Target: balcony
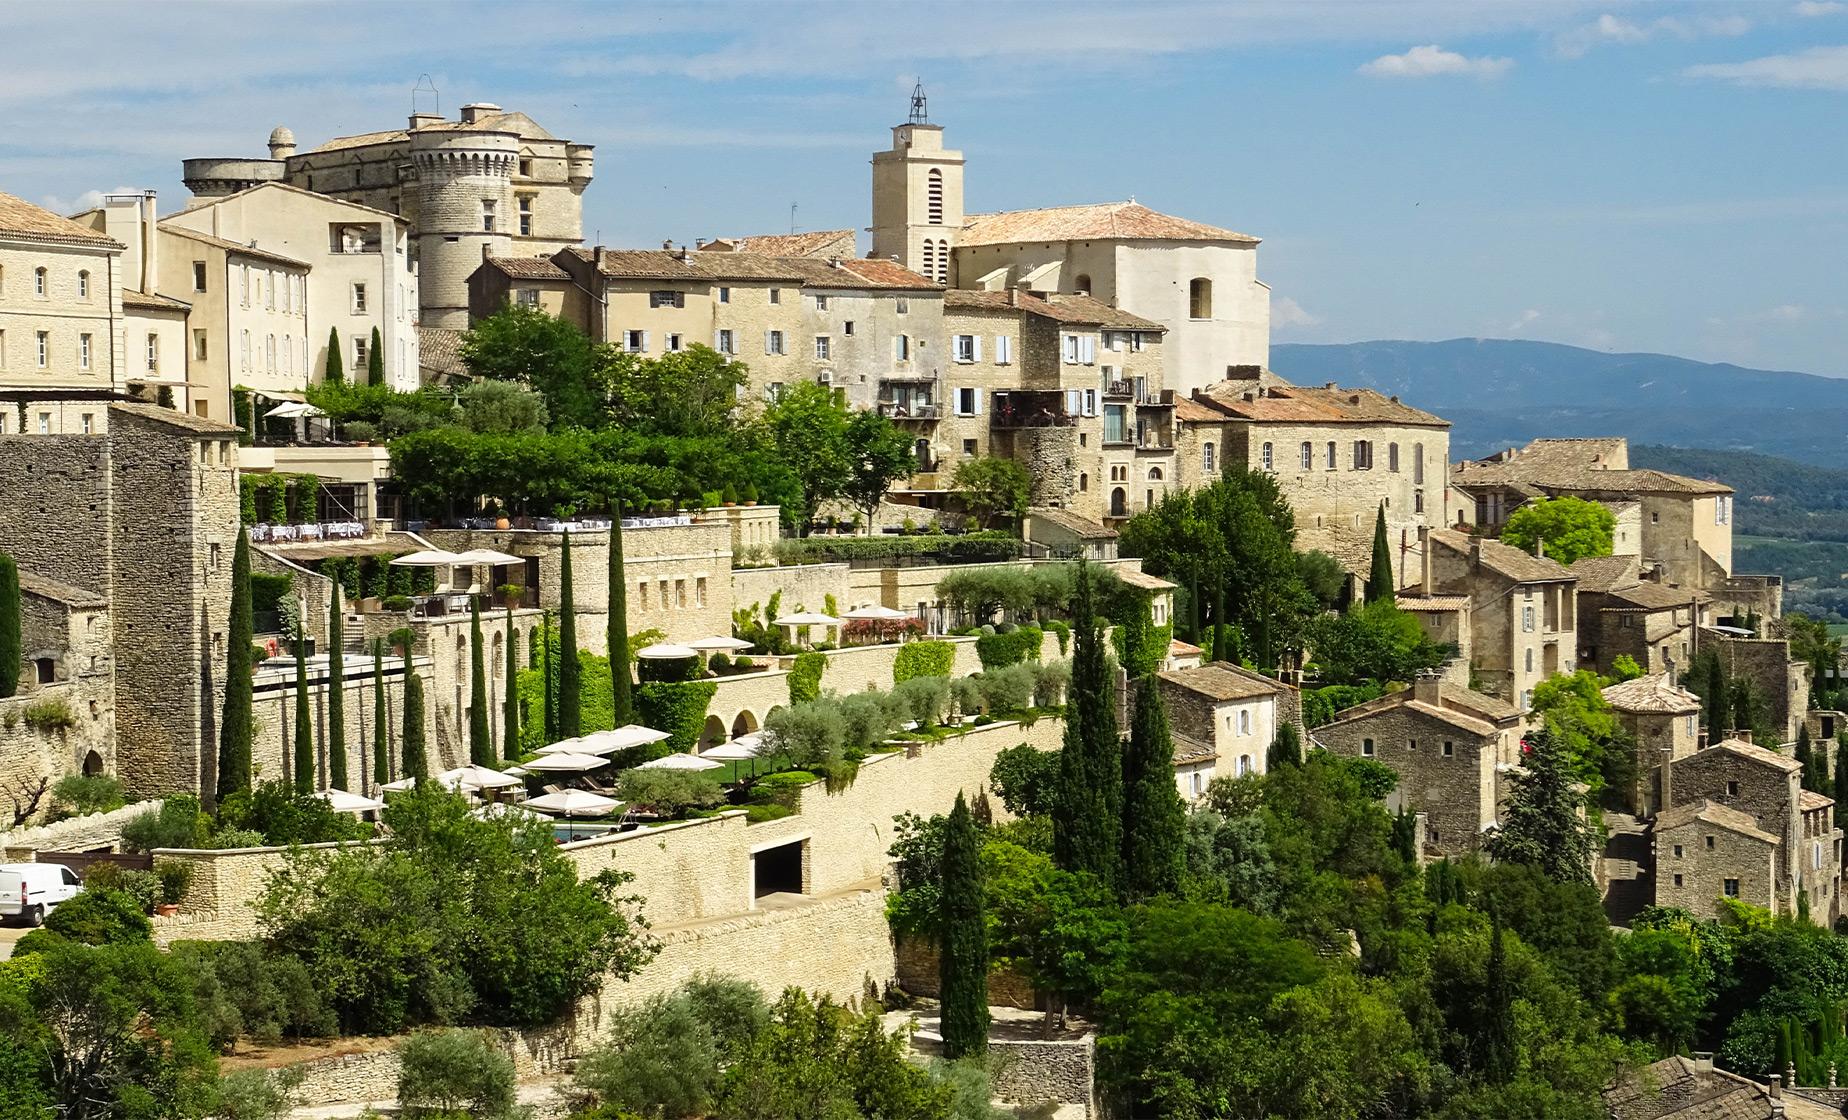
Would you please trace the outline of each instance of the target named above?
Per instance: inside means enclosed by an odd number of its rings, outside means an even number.
[[[1114,380],[1105,384],[1103,395],[1107,398],[1134,398],[1136,394],[1134,382],[1127,380]]]
[[[1015,390],[994,393],[991,420],[991,429],[1025,429],[1075,426],[1079,417],[1067,411],[1065,394],[1058,391],[1029,391]]]
[[[941,418],[941,407],[935,402],[898,401],[883,399],[877,402],[877,409],[880,415],[896,421],[910,421],[933,422]]]

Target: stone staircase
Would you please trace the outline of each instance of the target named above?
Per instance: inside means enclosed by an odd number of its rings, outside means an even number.
[[[1650,860],[1652,839],[1650,823],[1628,814],[1608,812],[1603,817],[1608,834],[1599,864],[1599,882],[1606,912],[1613,924],[1625,925],[1642,909],[1654,902],[1654,884],[1647,871]]]

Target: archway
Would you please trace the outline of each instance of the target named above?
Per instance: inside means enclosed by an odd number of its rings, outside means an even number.
[[[105,762],[99,753],[93,750],[87,753],[82,764],[82,771],[85,776],[94,777],[104,773],[105,767]]]
[[[727,740],[725,722],[718,715],[709,715],[705,721],[700,740],[700,749],[704,750],[717,746]]]
[[[1127,498],[1125,489],[1121,487],[1115,487],[1112,492],[1110,500],[1110,516],[1117,517],[1127,516]]]
[[[747,710],[739,712],[731,724],[731,737],[735,739],[751,733],[757,730],[759,724],[753,714]]]

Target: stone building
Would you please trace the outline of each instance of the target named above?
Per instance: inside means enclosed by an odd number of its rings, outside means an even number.
[[[269,158],[197,158],[184,161],[183,178],[196,199],[226,196],[263,183],[282,182],[405,218],[414,242],[409,255],[418,267],[421,325],[448,328],[467,327],[468,278],[485,256],[547,256],[582,241],[582,195],[594,175],[594,148],[556,137],[525,114],[480,101],[463,106],[456,121],[434,113],[413,112],[404,128],[335,138],[299,153],[292,131],[280,126],[269,136]]]
[[[1404,689],[1343,711],[1311,733],[1318,744],[1342,756],[1373,759],[1391,768],[1400,779],[1388,801],[1389,810],[1422,813],[1426,818],[1425,849],[1435,856],[1458,856],[1479,849],[1484,832],[1498,821],[1503,775],[1519,765],[1520,713],[1505,701],[1434,679],[1421,679]]]
[[[1835,1120],[1842,1115],[1842,1090],[1798,1089],[1773,1073],[1766,1084],[1715,1067],[1711,1052],[1697,1052],[1691,1056],[1675,1056],[1627,1072],[1602,1090],[1604,1103],[1611,1120]]]
[[[1160,672],[1158,676],[1174,739],[1177,785],[1184,799],[1198,799],[1214,777],[1242,777],[1266,772],[1268,755],[1280,720],[1300,723],[1300,708],[1289,686],[1228,662],[1214,662],[1194,668]]]
[[[709,239],[696,242],[696,248],[705,251],[731,251],[755,253],[770,256],[804,257],[822,260],[854,258],[858,256],[855,232],[852,228],[784,234]]]
[[[1702,797],[1666,809],[1655,821],[1654,842],[1656,880],[1656,905],[1681,908],[1708,918],[1717,914],[1716,900],[1723,897],[1771,910],[1778,909],[1778,874],[1779,837],[1763,830],[1752,815]]]
[[[1788,639],[1748,636],[1704,625],[1695,634],[1695,652],[1713,652],[1718,656],[1728,681],[1736,678],[1748,681],[1756,706],[1760,707],[1766,723],[1781,744],[1793,742],[1809,708],[1814,678],[1808,663],[1791,659]]]
[[[107,401],[125,392],[128,365],[122,329],[125,245],[108,235],[7,194],[0,194],[0,403],[0,433],[81,434],[98,432],[107,419]]]
[[[1691,663],[1695,628],[1706,624],[1708,595],[1701,591],[1674,588],[1653,580],[1642,580],[1640,559],[1636,555],[1581,558],[1570,569],[1578,577],[1579,603],[1579,664],[1611,676],[1616,657],[1628,655],[1648,674],[1664,673],[1678,667],[1684,669]]]
[[[1442,484],[1448,456],[1449,422],[1372,390],[1342,389],[1331,382],[1317,389],[1292,385],[1257,364],[1226,369],[1224,378],[1194,388],[1190,398],[1177,404],[1177,473],[1182,486],[1208,485],[1231,466],[1272,474],[1295,512],[1298,548],[1329,552],[1351,572],[1362,577],[1368,569],[1378,512],[1384,507],[1395,572],[1401,582],[1410,582],[1414,547],[1421,529],[1442,526]]]
[[[1669,674],[1659,672],[1611,685],[1601,692],[1635,745],[1635,787],[1622,792],[1627,812],[1642,817],[1653,817],[1675,801],[1670,783],[1673,762],[1693,754],[1701,744],[1700,697],[1674,684]]]

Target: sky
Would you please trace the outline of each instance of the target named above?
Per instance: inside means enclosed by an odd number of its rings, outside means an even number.
[[[1407,0],[1400,2],[887,3],[780,0],[654,3],[84,3],[0,3],[0,190],[70,213],[117,189],[157,189],[162,213],[181,208],[180,160],[192,156],[262,155],[271,127],[288,124],[304,149],[329,137],[403,126],[418,79],[427,75],[445,115],[474,100],[524,111],[556,135],[597,146],[597,174],[584,199],[586,237],[616,247],[790,230],[868,225],[871,152],[887,147],[920,78],[948,145],[964,151],[969,212],[1123,199],[1260,237],[1259,276],[1272,286],[1274,341],[1519,337],[1848,377],[1848,0],[1586,3],[1579,0]]]

